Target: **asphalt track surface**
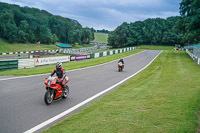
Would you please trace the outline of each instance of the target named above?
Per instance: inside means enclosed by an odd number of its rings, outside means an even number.
[[[0,79],[0,129],[0,133],[17,133],[24,132],[30,129],[71,108],[85,100],[106,89],[114,85],[133,74],[137,72],[143,68],[153,60],[161,51],[151,50],[147,50],[137,54],[124,58],[125,64],[125,68],[123,72],[118,72],[117,65],[118,60],[117,60],[101,65],[84,69],[69,71],[68,70],[67,74],[70,80],[68,85],[70,89],[70,93],[68,99],[54,101],[52,104],[47,106],[44,102],[45,87],[44,82],[46,76],[47,78],[47,74],[27,77],[23,77],[4,80]],[[63,117],[44,127],[35,132],[38,132],[59,121],[76,112],[88,104],[87,104],[71,112]]]
[[[28,55],[18,55],[20,56],[16,55],[9,55],[3,56],[5,55],[1,56],[0,55],[0,59],[15,59],[28,58]]]

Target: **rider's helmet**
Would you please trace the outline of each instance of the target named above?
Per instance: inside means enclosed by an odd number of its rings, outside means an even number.
[[[60,69],[62,67],[62,63],[61,62],[57,62],[56,65],[56,69]]]
[[[120,61],[123,61],[123,58],[121,58]]]

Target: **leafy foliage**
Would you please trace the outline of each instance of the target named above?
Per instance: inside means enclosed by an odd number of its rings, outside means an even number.
[[[199,43],[200,41],[200,1],[198,0],[182,0],[182,2],[180,4],[180,13],[182,17],[182,18],[178,25],[179,30],[183,32],[185,40],[184,41],[188,44]]]
[[[181,43],[180,41],[182,36],[180,32],[178,31],[177,30],[176,25],[181,17],[177,17],[179,16],[175,17],[170,17],[166,19],[157,18],[151,19],[147,19],[144,21],[137,21],[133,23],[127,24],[129,23],[124,23],[120,26],[115,29],[114,31],[109,34],[109,36],[108,40],[110,45],[114,47],[122,47],[130,45],[152,44],[157,45],[157,44],[168,45],[173,45],[177,43]]]
[[[53,43],[53,44],[57,42],[57,41],[65,43],[77,43],[88,42],[95,38],[92,36],[93,32],[92,29],[88,28],[84,28],[80,25],[78,21],[67,18],[64,18],[60,16],[55,16],[51,14],[46,11],[37,9],[36,8],[20,7],[16,5],[12,5],[0,2],[0,38],[2,38],[12,43],[16,42],[25,43],[29,42],[34,43],[39,42],[49,44]]]
[[[139,45],[143,44],[150,45],[148,44],[159,45],[172,45],[177,44],[188,45],[198,43],[200,42],[200,0],[183,0],[180,4],[180,12],[181,16],[177,16],[166,18],[168,19],[155,18],[151,19],[147,19],[144,21],[139,21],[125,25],[124,23],[109,34],[109,39],[108,37],[109,45],[110,45],[114,47],[121,47],[131,45]],[[128,31],[127,29],[128,26]]]

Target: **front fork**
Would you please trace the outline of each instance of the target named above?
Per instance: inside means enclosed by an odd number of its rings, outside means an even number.
[[[55,91],[52,89],[48,87],[46,87],[46,90],[51,92],[49,93],[51,94],[50,97],[54,99],[55,95]]]

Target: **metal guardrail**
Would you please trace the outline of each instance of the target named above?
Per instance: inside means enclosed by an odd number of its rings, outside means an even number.
[[[5,61],[0,61],[0,71],[2,71],[12,69],[18,69],[18,60],[7,60]]]
[[[41,52],[54,52],[55,53],[59,50],[37,50],[35,51],[29,51],[15,52],[1,53],[0,54],[0,55],[4,56],[2,55],[14,55],[27,54],[31,54]]]
[[[186,52],[199,66],[200,64],[200,58],[199,58],[187,49],[186,48]]]

